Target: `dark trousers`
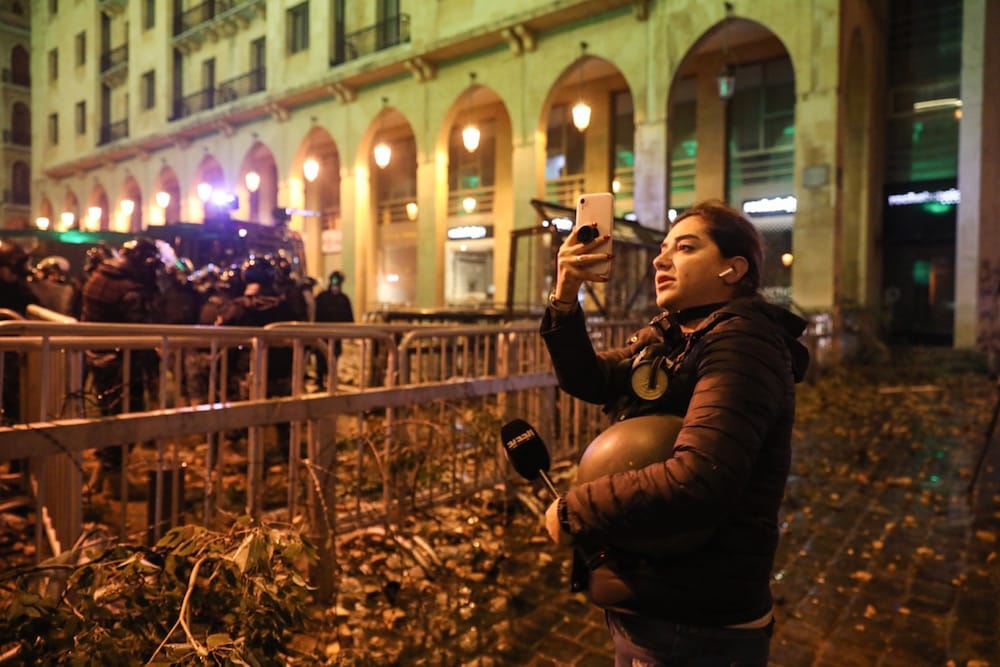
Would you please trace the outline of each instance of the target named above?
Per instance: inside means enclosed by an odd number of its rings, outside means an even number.
[[[606,618],[615,647],[615,667],[632,667],[637,664],[646,667],[767,667],[770,639],[773,629],[773,621],[768,626],[757,629],[743,629],[690,626],[659,619],[607,611]]]

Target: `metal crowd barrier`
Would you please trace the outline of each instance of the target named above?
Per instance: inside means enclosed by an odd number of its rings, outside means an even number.
[[[0,428],[0,461],[23,460],[36,511],[38,557],[67,549],[82,532],[87,450],[121,446],[126,471],[139,448],[149,456],[144,464],[150,487],[148,503],[152,525],[137,525],[129,509],[127,475],[122,475],[121,499],[115,511],[123,538],[140,530],[154,539],[169,526],[191,520],[222,528],[236,513],[271,514],[306,521],[318,544],[334,545],[338,534],[376,522],[399,523],[412,506],[453,500],[504,480],[510,475],[498,449],[499,424],[516,417],[531,421],[548,444],[555,460],[575,457],[602,425],[600,410],[559,393],[536,322],[478,326],[443,326],[281,323],[262,328],[111,324],[16,320],[0,322],[0,364],[17,358],[20,372],[20,423]],[[102,414],[85,358],[87,351],[120,352],[120,406],[110,414]],[[269,396],[269,351],[291,348],[291,371],[287,395]],[[144,369],[154,381],[143,409],[128,411],[134,364],[150,364],[148,351],[155,351],[153,367]],[[593,323],[593,337],[600,347],[622,344],[636,323]],[[202,362],[203,395],[197,396],[186,386],[191,360]],[[325,391],[316,386],[315,355],[328,358]],[[274,499],[275,475],[282,475],[283,499]],[[204,485],[182,484],[185,473],[199,477]],[[241,358],[248,363],[245,374],[233,366]],[[272,464],[276,450],[288,464]]]

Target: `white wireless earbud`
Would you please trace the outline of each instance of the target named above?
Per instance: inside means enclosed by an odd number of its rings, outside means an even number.
[[[722,278],[734,272],[735,271],[734,267],[729,267],[723,271],[718,274],[718,277]]]

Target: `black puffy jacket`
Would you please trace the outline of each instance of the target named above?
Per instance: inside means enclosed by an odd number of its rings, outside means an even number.
[[[669,458],[636,470],[606,475],[572,488],[566,495],[567,517],[574,539],[586,544],[615,545],[638,537],[682,535],[706,529],[711,535],[689,550],[671,556],[632,553],[612,547],[608,561],[590,573],[586,586],[593,602],[606,608],[658,617],[691,625],[722,626],[748,622],[762,617],[772,607],[769,580],[778,540],[778,514],[790,465],[796,382],[803,378],[808,361],[806,349],[796,340],[805,328],[804,320],[759,299],[737,299],[721,306],[687,334],[662,315],[632,337],[625,348],[595,353],[580,310],[557,320],[547,313],[540,327],[562,389],[575,397],[604,406],[613,423],[647,413],[671,413],[685,416]],[[679,359],[665,396],[649,401],[636,397],[628,380],[636,356],[651,345],[672,359]]]

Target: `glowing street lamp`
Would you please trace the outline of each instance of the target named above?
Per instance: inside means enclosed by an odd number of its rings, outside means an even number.
[[[375,162],[378,167],[383,169],[387,167],[391,160],[391,149],[385,142],[381,142],[375,146],[373,153]]]
[[[135,207],[135,202],[130,199],[123,199],[120,203],[120,208],[122,213],[126,216],[131,216],[134,211]]]
[[[47,230],[50,225],[50,218],[43,216],[36,218],[36,227],[41,230]]]
[[[207,202],[212,197],[213,187],[212,185],[206,182],[201,182],[196,186],[196,190],[198,198],[203,202]]]
[[[169,193],[165,191],[160,191],[155,194],[155,199],[156,203],[161,209],[165,209],[170,205],[171,197]]]
[[[250,193],[254,193],[258,191],[261,183],[261,176],[255,171],[251,171],[246,173],[244,178],[247,189]]]
[[[320,167],[318,162],[312,158],[308,158],[303,165],[303,175],[308,182],[314,182],[318,176]]]

